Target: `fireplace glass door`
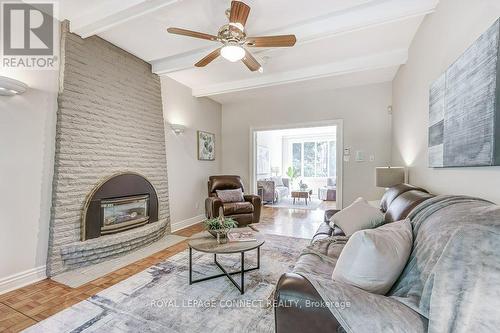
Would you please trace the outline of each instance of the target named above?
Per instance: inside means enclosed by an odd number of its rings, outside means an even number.
[[[101,200],[101,215],[102,219],[101,230],[101,234],[108,234],[128,229],[145,224],[149,221],[149,195],[143,195],[139,196],[135,196],[131,197],[107,199]]]

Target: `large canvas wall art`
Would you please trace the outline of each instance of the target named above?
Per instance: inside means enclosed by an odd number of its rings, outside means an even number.
[[[429,133],[428,150],[430,167],[464,167],[500,165],[500,70],[499,55],[500,21],[496,20],[495,24],[491,27],[448,68],[430,87],[429,116]]]

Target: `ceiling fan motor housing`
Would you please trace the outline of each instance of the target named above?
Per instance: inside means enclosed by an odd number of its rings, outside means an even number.
[[[224,25],[220,28],[218,33],[218,37],[221,42],[225,44],[228,43],[235,43],[242,44],[245,42],[246,38],[246,34],[243,29],[241,29],[235,24],[230,23]]]

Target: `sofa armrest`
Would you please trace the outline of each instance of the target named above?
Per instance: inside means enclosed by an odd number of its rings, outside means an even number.
[[[261,205],[261,200],[260,196],[256,195],[244,195],[244,200],[251,203],[255,207],[257,207]]]
[[[244,200],[251,203],[252,204],[254,208],[253,219],[253,223],[258,223],[260,219],[261,210],[262,202],[261,197],[256,195],[244,195]]]
[[[325,285],[323,291],[330,302],[334,300],[344,300],[350,304],[345,309],[339,308],[334,312],[339,318],[348,327],[350,332],[394,332],[423,333],[428,331],[428,319],[394,298],[371,293],[356,287],[332,280],[330,285]],[[275,292],[275,302],[282,301],[283,307],[279,302],[275,309],[276,333],[290,332],[345,332],[346,327],[342,327],[338,320],[308,280],[299,274],[287,273],[281,277]],[[306,305],[313,303],[313,307],[298,307],[302,304]],[[284,302],[289,299],[289,304]]]
[[[211,218],[218,217],[219,215],[219,211],[223,204],[221,199],[217,197],[207,197],[205,201],[205,206],[206,216],[207,218]]]
[[[275,307],[275,323],[276,333],[313,332],[337,332],[341,326],[326,305],[321,297],[311,283],[301,275],[293,273],[285,273],[280,278],[277,284],[274,295]]]

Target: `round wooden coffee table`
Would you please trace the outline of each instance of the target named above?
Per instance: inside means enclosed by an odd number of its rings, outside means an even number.
[[[213,279],[226,276],[238,289],[244,295],[244,273],[255,270],[260,269],[260,248],[265,242],[263,238],[259,233],[254,231],[249,228],[240,228],[235,231],[244,232],[252,232],[255,241],[234,242],[230,242],[223,244],[219,244],[215,238],[206,231],[191,236],[188,241],[189,251],[189,284],[191,284]],[[210,253],[214,253],[214,262],[223,273],[206,277],[198,279],[193,279],[192,264],[192,253],[193,249],[200,252]],[[228,272],[217,260],[217,254],[233,254],[236,253],[241,253],[241,269],[233,272]],[[255,267],[245,269],[245,252],[250,251],[256,249],[257,251],[257,266]],[[241,274],[241,281],[239,286],[232,276],[236,274]]]

